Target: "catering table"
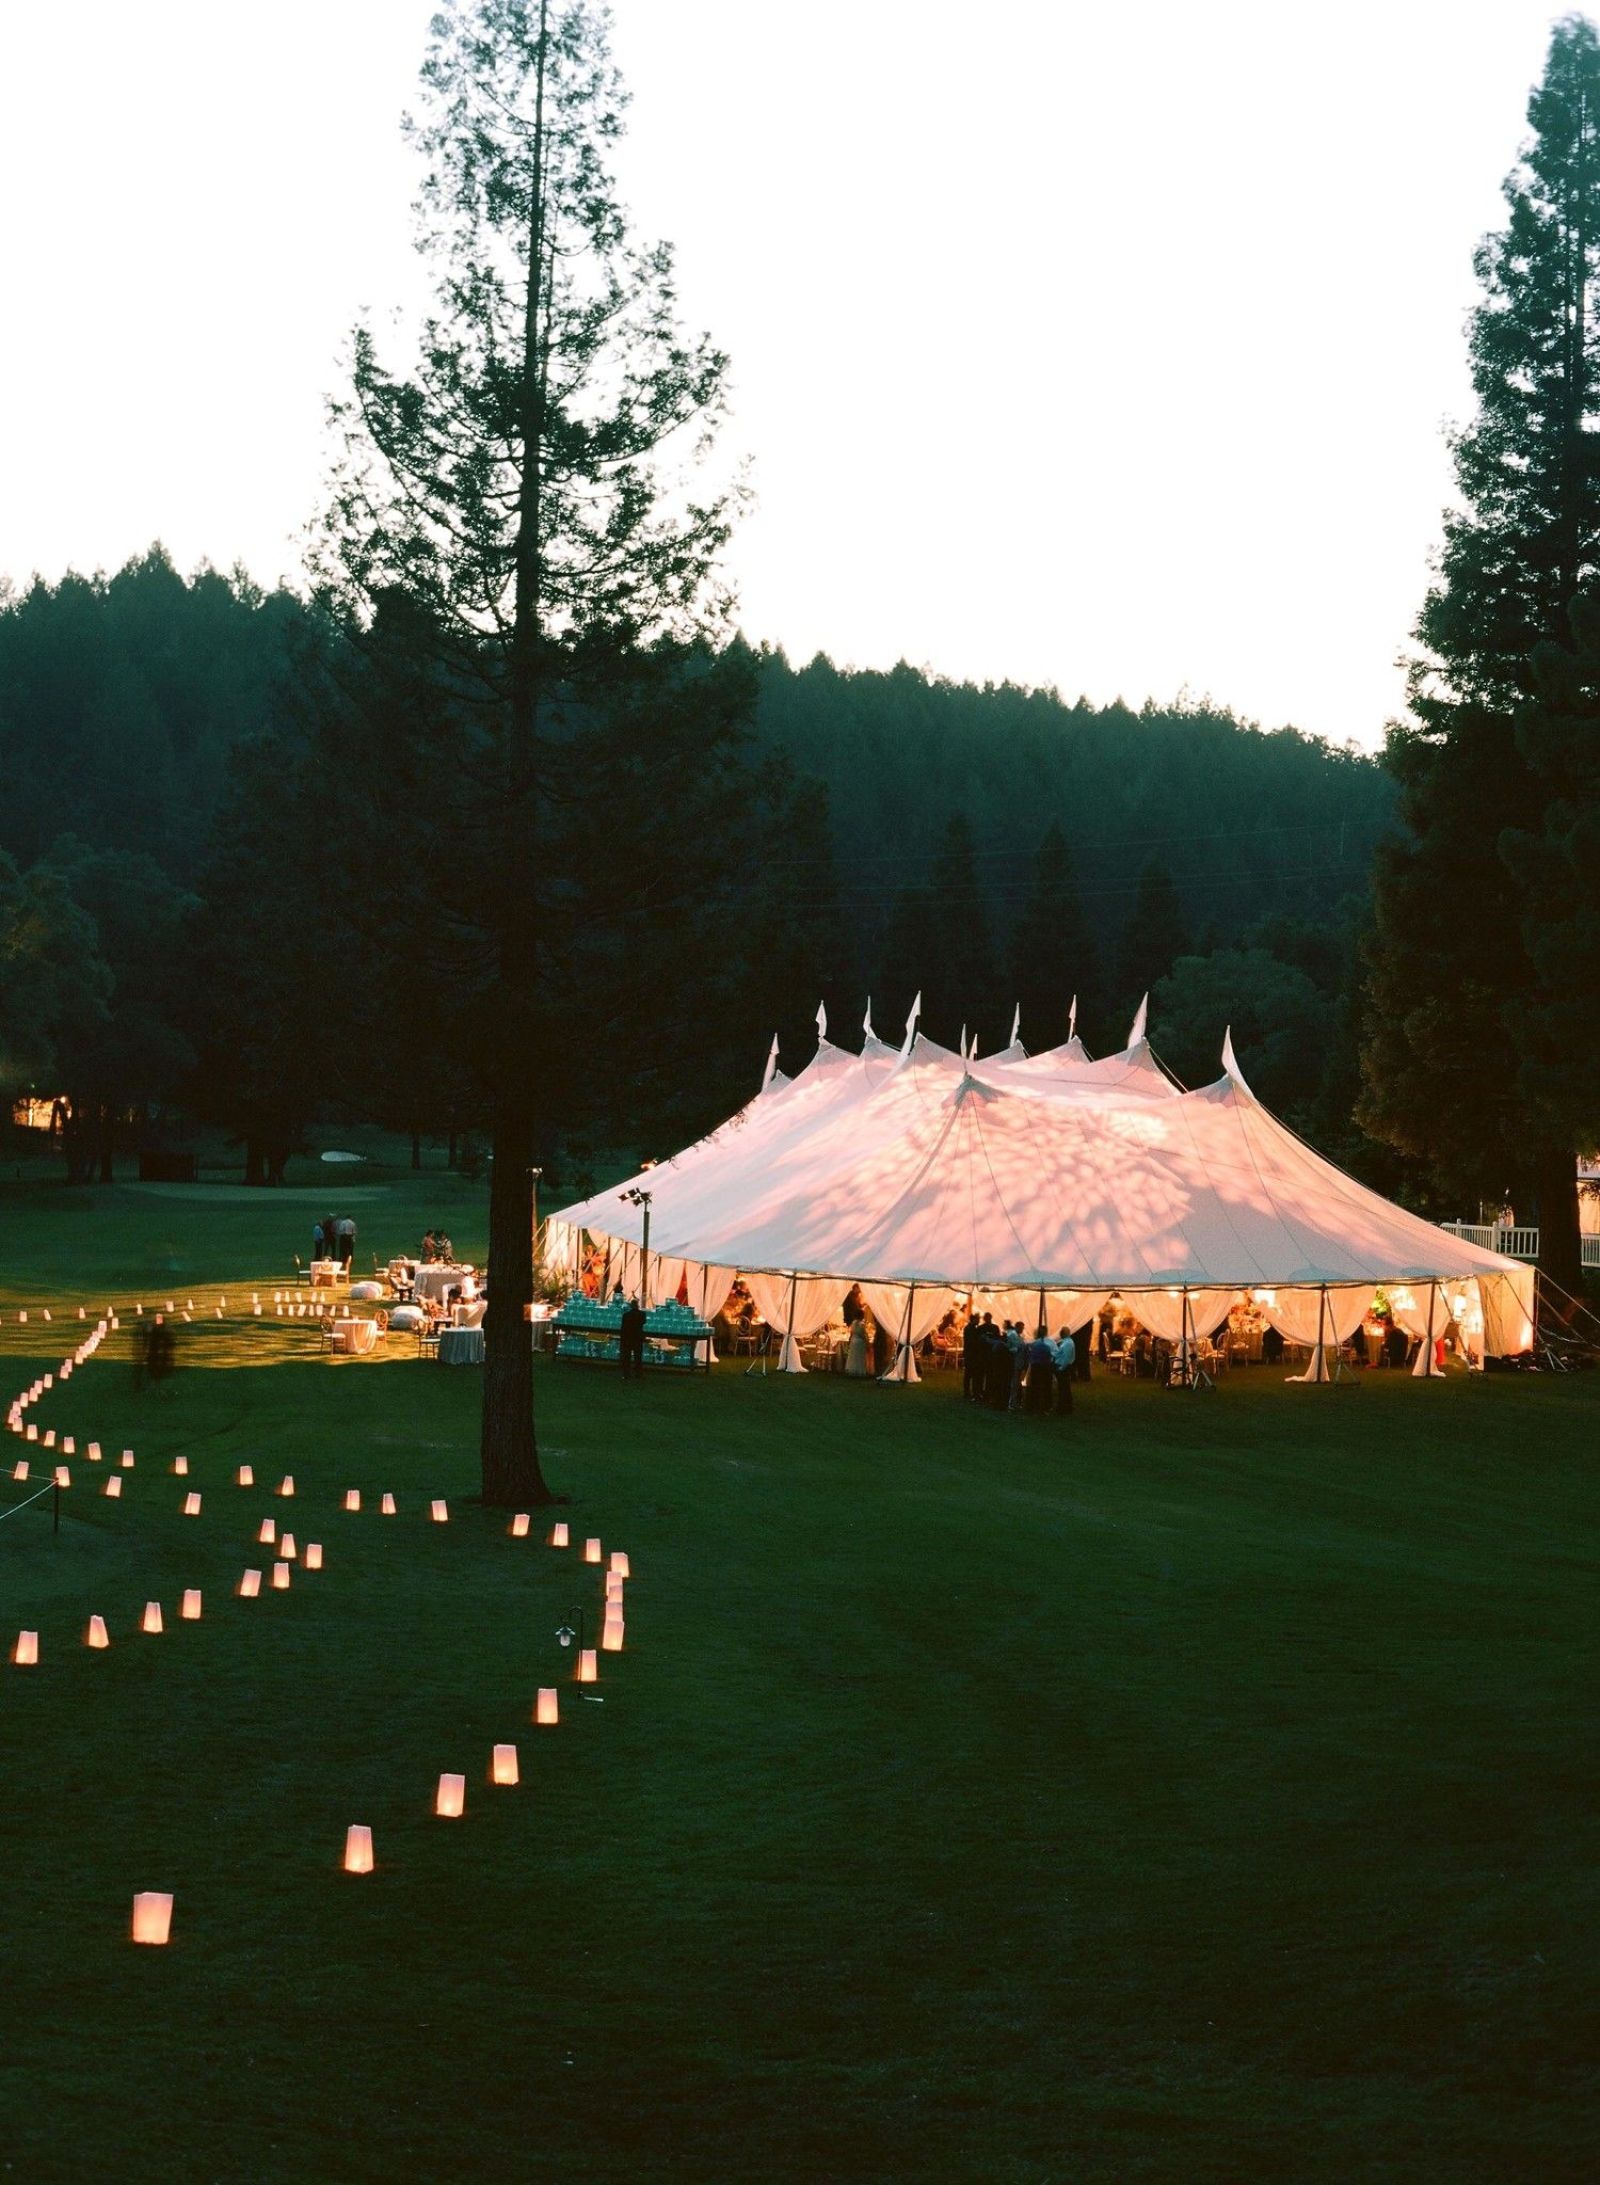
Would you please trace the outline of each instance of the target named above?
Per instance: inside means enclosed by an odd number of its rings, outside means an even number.
[[[338,1285],[343,1275],[342,1264],[336,1260],[314,1260],[310,1263],[309,1278],[312,1287],[332,1287]]]
[[[467,1298],[475,1295],[474,1269],[470,1266],[442,1263],[429,1263],[418,1267],[413,1284],[414,1297],[419,1301],[426,1299],[442,1300],[450,1289],[460,1287]]]
[[[485,1341],[481,1326],[469,1327],[445,1327],[440,1330],[438,1341],[438,1363],[451,1365],[484,1363]]]
[[[568,1298],[550,1324],[557,1336],[556,1357],[618,1362],[623,1305],[577,1297]],[[705,1369],[709,1374],[713,1358],[711,1327],[687,1306],[671,1301],[651,1309],[646,1317],[643,1364],[692,1370],[698,1362],[695,1351],[705,1344]]]

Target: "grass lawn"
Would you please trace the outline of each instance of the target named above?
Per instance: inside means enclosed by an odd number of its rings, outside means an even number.
[[[43,1504],[0,1524],[0,2164],[19,2179],[306,2180],[562,2176],[608,2180],[1556,2180],[1596,2174],[1595,1981],[1600,1862],[1594,1747],[1597,1387],[1587,1378],[1292,1388],[1259,1371],[1198,1399],[1097,1380],[1061,1425],[969,1414],[949,1391],[751,1377],[625,1387],[597,1368],[540,1371],[545,1460],[574,1530],[630,1552],[627,1643],[586,1705],[553,1634],[581,1606],[592,1629],[599,1576],[474,1506],[477,1377],[415,1360],[327,1361],[304,1326],[206,1317],[274,1286],[324,1200],[357,1214],[360,1260],[412,1241],[433,1218],[482,1251],[482,1191],[434,1175],[272,1194],[216,1189],[0,1190],[0,1394],[6,1399],[77,1340],[76,1304],[196,1298],[171,1386],[135,1395],[124,1334],[29,1416],[138,1458],[119,1503],[80,1454],[58,1535]],[[326,1545],[326,1570],[251,1603],[232,1593],[265,1514]],[[175,1892],[173,1945],[141,1951],[125,1939],[133,1892]],[[348,1822],[373,1826],[379,1871],[347,1878],[338,1862]],[[440,1770],[467,1775],[466,1818],[432,1818]],[[487,1787],[490,1745],[519,1744],[523,1785]],[[531,1726],[535,1688],[560,1682],[562,1726]],[[36,1669],[8,1660],[20,1627],[41,1633]],[[165,1602],[165,1635],[137,1633],[146,1598]],[[180,1589],[199,1585],[205,1620],[177,1622]],[[81,1644],[91,1611],[112,1627],[107,1653]]]

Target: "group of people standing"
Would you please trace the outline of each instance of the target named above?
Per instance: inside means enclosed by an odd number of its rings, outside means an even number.
[[[335,1261],[348,1271],[354,1255],[357,1223],[347,1215],[339,1218],[327,1216],[313,1226],[313,1259],[319,1261]]]
[[[962,1337],[963,1399],[999,1411],[1065,1414],[1073,1410],[1072,1381],[1089,1378],[1089,1345],[1063,1327],[1054,1339],[1042,1321],[1030,1341],[1021,1321],[996,1324],[988,1311],[967,1321]]]

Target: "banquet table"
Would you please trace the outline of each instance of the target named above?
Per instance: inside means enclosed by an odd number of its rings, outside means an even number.
[[[469,1266],[441,1263],[430,1263],[418,1267],[413,1285],[416,1300],[442,1300],[449,1289],[460,1287],[467,1298],[475,1294],[474,1270]]]
[[[485,1357],[485,1342],[482,1327],[450,1327],[441,1329],[438,1344],[438,1363],[447,1365],[482,1364]]]
[[[332,1287],[337,1285],[341,1279],[343,1271],[341,1263],[336,1260],[313,1260],[310,1264],[309,1274],[311,1287]]]

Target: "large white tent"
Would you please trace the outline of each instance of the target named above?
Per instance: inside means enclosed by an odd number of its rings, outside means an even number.
[[[618,1277],[656,1302],[688,1284],[688,1296],[710,1316],[740,1274],[768,1322],[783,1333],[782,1365],[802,1371],[797,1343],[834,1314],[844,1289],[858,1281],[876,1316],[900,1336],[895,1376],[914,1377],[913,1348],[956,1299],[974,1296],[1006,1317],[1079,1326],[1115,1294],[1157,1335],[1182,1344],[1216,1324],[1241,1291],[1291,1340],[1313,1346],[1313,1367],[1356,1329],[1380,1285],[1403,1324],[1425,1337],[1440,1331],[1470,1285],[1488,1352],[1519,1351],[1531,1340],[1532,1269],[1460,1239],[1377,1195],[1323,1159],[1254,1099],[1225,1040],[1221,1079],[1185,1093],[1152,1057],[1141,1010],[1123,1052],[1092,1060],[1078,1040],[1029,1056],[1017,1040],[991,1058],[950,1051],[919,1036],[914,1016],[899,1050],[867,1033],[859,1053],[829,1043],[822,1023],[815,1058],[790,1081],[770,1063],[762,1092],[727,1122],[680,1154],[554,1215],[546,1233],[546,1260],[575,1269],[583,1235],[609,1243]],[[1430,1370],[1432,1341],[1424,1341],[1418,1367]]]

